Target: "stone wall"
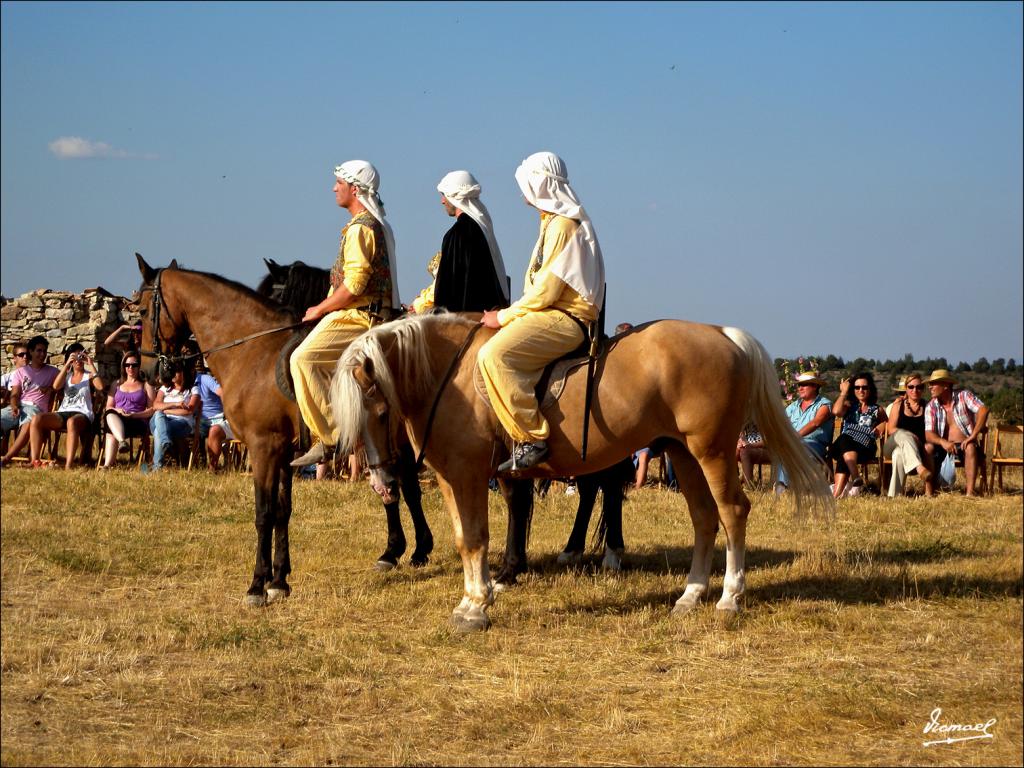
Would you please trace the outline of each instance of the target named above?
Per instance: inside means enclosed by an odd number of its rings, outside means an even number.
[[[2,336],[3,370],[10,370],[14,365],[9,345],[18,342],[26,342],[35,335],[45,336],[49,341],[50,363],[59,367],[63,362],[62,350],[70,343],[80,342],[94,359],[103,378],[108,383],[118,375],[124,344],[114,344],[104,348],[103,341],[122,324],[138,322],[138,314],[127,308],[129,299],[113,295],[101,288],[88,289],[81,294],[40,289],[10,300],[0,296],[0,332]],[[118,339],[127,341],[127,334],[123,334]]]

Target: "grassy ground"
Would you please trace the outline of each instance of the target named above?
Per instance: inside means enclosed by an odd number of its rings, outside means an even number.
[[[254,555],[250,480],[244,475],[28,472],[2,471],[2,764],[733,764],[1020,765],[1022,758],[1022,519],[1019,473],[1014,494],[968,501],[960,496],[892,501],[865,496],[843,502],[835,523],[799,522],[769,495],[753,494],[746,612],[731,629],[718,625],[711,603],[681,621],[668,615],[684,584],[693,534],[681,495],[647,488],[632,495],[625,508],[629,571],[614,576],[595,571],[596,555],[578,572],[564,572],[554,563],[575,513],[575,499],[554,491],[539,503],[531,546],[533,574],[494,604],[491,632],[465,637],[450,635],[446,619],[461,596],[463,575],[437,489],[424,494],[438,549],[429,567],[378,574],[369,568],[383,544],[383,512],[364,484],[299,482],[292,528],[293,597],[284,604],[253,611],[241,606]],[[995,721],[990,739],[923,747],[923,728],[937,706],[944,724]],[[503,542],[504,514],[492,499],[493,538]],[[719,549],[711,601],[719,597],[724,556]]]

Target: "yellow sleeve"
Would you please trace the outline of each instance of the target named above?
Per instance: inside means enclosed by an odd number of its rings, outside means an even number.
[[[497,320],[503,326],[528,313],[552,307],[566,311],[584,320],[592,320],[597,318],[596,309],[583,300],[574,290],[549,270],[551,263],[575,235],[580,222],[561,216],[555,216],[548,225],[545,233],[541,267],[533,276],[532,283],[528,269],[523,296],[509,307],[498,312]]]
[[[434,307],[434,290],[435,284],[432,282],[427,288],[423,289],[413,302],[412,306],[414,313],[421,314],[428,311]]]
[[[359,296],[365,291],[372,272],[370,257],[375,251],[375,234],[371,228],[356,224],[350,226],[345,237],[343,252],[343,282],[345,286],[353,296]]]

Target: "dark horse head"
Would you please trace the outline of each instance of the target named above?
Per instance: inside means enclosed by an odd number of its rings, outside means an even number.
[[[264,259],[268,269],[268,275],[263,278],[256,289],[258,293],[288,308],[296,315],[302,316],[307,308],[322,301],[330,288],[330,274],[328,270],[310,266],[301,261],[296,261],[289,265],[282,265],[271,259]]]
[[[160,380],[168,369],[171,358],[179,355],[182,345],[187,343],[192,332],[184,318],[175,318],[165,308],[160,286],[160,274],[166,270],[178,270],[176,258],[166,268],[160,269],[151,267],[140,254],[135,253],[143,281],[131,302],[138,307],[141,326],[141,353],[146,357],[154,358],[155,363],[145,367],[149,376]]]

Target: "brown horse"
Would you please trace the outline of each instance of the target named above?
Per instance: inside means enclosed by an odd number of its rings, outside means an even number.
[[[200,348],[205,350],[208,366],[223,387],[225,411],[235,433],[249,448],[255,490],[256,564],[245,602],[257,606],[286,597],[291,591],[286,579],[291,570],[288,537],[291,502],[293,439],[298,433],[298,413],[295,403],[286,398],[276,386],[274,371],[287,331],[264,334],[216,351],[211,350],[261,332],[293,325],[296,319],[289,311],[262,297],[246,287],[218,276],[170,267],[158,270],[151,267],[136,253],[143,282],[138,294],[142,327],[142,354],[157,357],[159,362],[173,354],[190,333],[194,333]]]
[[[718,610],[734,614],[745,589],[745,534],[750,504],[739,484],[734,455],[736,438],[746,420],[754,419],[791,479],[798,510],[811,504],[831,511],[830,496],[824,478],[784,413],[771,360],[759,342],[743,330],[668,320],[649,323],[613,339],[597,366],[587,463],[580,458],[586,371],[579,369],[569,375],[562,397],[544,413],[551,425],[548,458],[525,476],[578,476],[609,466],[628,453],[658,441],[664,444],[675,466],[696,532],[693,558],[683,595],[676,601],[673,614],[693,610],[707,591],[719,518],[726,532],[726,575]],[[488,565],[487,479],[507,453],[495,416],[474,386],[475,353],[492,332],[478,332],[447,388],[434,395],[439,373],[446,370],[477,322],[473,315],[421,315],[378,326],[350,345],[332,382],[332,402],[344,447],[363,442],[375,476],[375,486],[386,496],[395,486],[394,466],[396,441],[400,427],[435,470],[454,525],[456,544],[464,564],[464,596],[451,617],[459,631],[487,628],[490,623],[486,611],[495,598]],[[431,434],[426,431],[431,408],[437,408]]]

